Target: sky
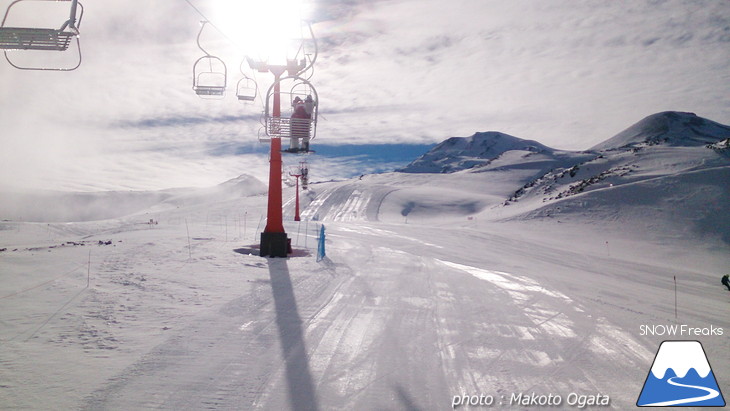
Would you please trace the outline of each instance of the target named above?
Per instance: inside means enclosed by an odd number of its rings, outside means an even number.
[[[249,47],[267,45],[260,23],[269,21],[271,10],[297,10],[295,14],[311,22],[320,49],[311,81],[320,96],[318,134],[311,147],[329,155],[310,155],[312,178],[322,180],[379,171],[352,155],[352,145],[372,148],[382,144],[434,144],[453,136],[468,136],[481,131],[498,131],[560,149],[583,150],[609,138],[648,115],[667,110],[688,111],[727,125],[730,119],[730,2],[713,0],[438,0],[300,0],[237,1],[213,0],[170,0],[109,2],[86,0],[80,39],[83,59],[80,68],[71,72],[40,72],[16,70],[0,59],[0,189],[55,189],[67,191],[150,190],[184,186],[211,186],[246,173],[266,181],[268,162],[266,147],[257,142],[262,103],[244,105],[234,98],[240,64]],[[196,43],[202,15],[221,30],[206,28],[201,38],[207,51],[227,62],[229,92],[222,100],[202,100],[192,90],[192,65],[202,54]],[[64,3],[32,2],[10,17],[29,20],[43,14],[30,8]],[[266,90],[274,77],[269,73],[255,73],[244,64],[244,72]],[[43,56],[43,64],[66,64],[75,54]],[[301,161],[299,156],[285,156],[286,168]],[[337,145],[349,146],[338,157]],[[1,12],[11,1],[0,0]]]

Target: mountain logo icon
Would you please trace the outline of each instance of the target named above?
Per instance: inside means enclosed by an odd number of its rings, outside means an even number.
[[[684,406],[701,407],[724,407],[726,404],[721,392],[702,345],[699,341],[664,341],[660,346],[636,404],[640,407]]]

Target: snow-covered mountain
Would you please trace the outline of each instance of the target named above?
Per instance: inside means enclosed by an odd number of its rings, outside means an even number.
[[[730,126],[723,125],[707,119],[700,117],[693,113],[667,111],[648,116],[617,135],[593,147],[592,150],[601,151],[660,144],[667,146],[685,147],[702,146],[716,143],[722,140],[730,138]]]
[[[730,128],[688,113],[665,112],[650,116],[596,147],[593,157],[567,167],[556,168],[528,182],[520,188],[504,203],[508,206],[514,206],[513,218],[530,218],[543,217],[560,219],[580,215],[609,220],[629,220],[645,227],[664,225],[673,227],[679,235],[719,236],[730,243],[730,221],[726,217],[730,212],[730,151],[725,142],[730,134]]]
[[[497,159],[506,152],[513,151],[519,151],[529,153],[541,153],[550,155],[557,151],[534,141],[521,139],[504,133],[489,131],[491,132],[479,132],[470,137],[452,137],[439,144],[404,168],[398,171],[413,173],[450,173],[466,169],[487,165]]]
[[[380,209],[402,209],[402,215],[434,215],[439,207],[489,219],[549,219],[564,220],[581,216],[592,219],[633,221],[638,226],[668,225],[679,235],[719,236],[730,243],[730,221],[725,216],[730,215],[730,150],[728,146],[730,127],[699,117],[691,113],[665,112],[649,116],[624,131],[587,151],[575,152],[556,150],[535,142],[493,132],[479,133],[467,138],[450,138],[404,168],[389,195],[380,202]],[[393,177],[372,176],[372,180],[385,183]],[[434,195],[433,187],[444,187],[444,191]],[[478,203],[468,202],[466,198],[482,198]],[[454,207],[454,202],[469,206]],[[429,186],[425,193],[420,187]]]

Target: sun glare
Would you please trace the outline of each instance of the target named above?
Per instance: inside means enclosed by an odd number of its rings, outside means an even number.
[[[287,57],[292,57],[292,39],[301,38],[302,5],[300,0],[215,0],[215,7],[214,23],[250,57],[271,62],[284,62]]]

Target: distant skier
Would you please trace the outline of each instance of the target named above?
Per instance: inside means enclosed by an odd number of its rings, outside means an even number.
[[[727,274],[722,277],[721,283],[727,287],[730,292],[730,274]]]

